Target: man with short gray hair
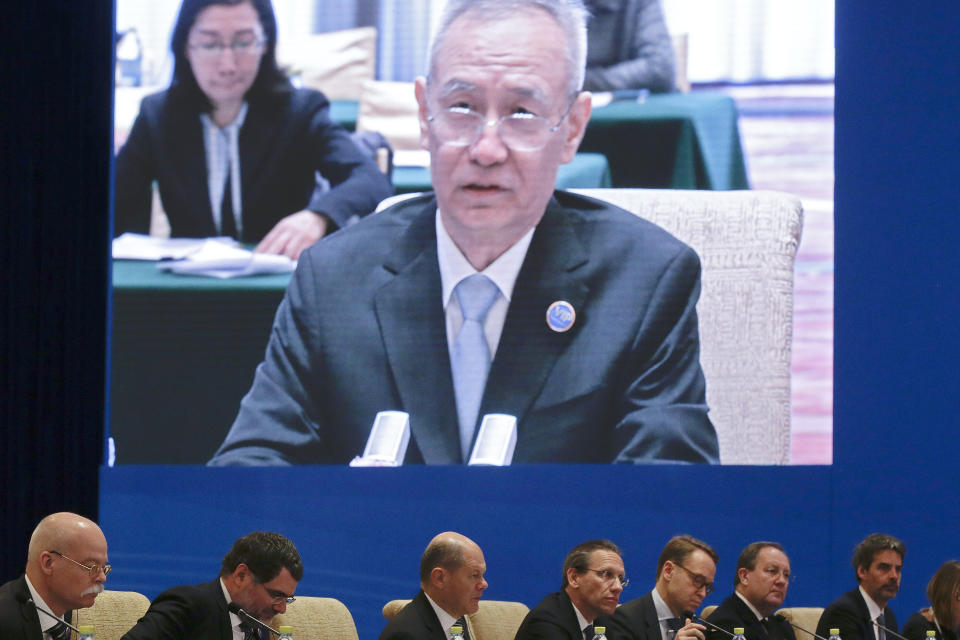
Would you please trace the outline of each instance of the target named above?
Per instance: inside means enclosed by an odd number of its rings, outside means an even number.
[[[591,95],[583,90],[587,14],[580,0],[449,0],[431,49],[428,76],[416,80],[421,146],[429,151],[433,192],[401,202],[327,238],[303,254],[277,314],[267,352],[231,430],[211,464],[346,463],[363,451],[377,412],[397,409],[409,413],[411,434],[406,463],[455,464],[469,461],[484,414],[506,414],[517,418],[513,462],[645,463],[654,461],[719,462],[717,435],[707,415],[704,378],[700,363],[696,304],[700,290],[700,260],[694,251],[662,229],[609,203],[555,190],[558,166],[574,159],[591,114]]]

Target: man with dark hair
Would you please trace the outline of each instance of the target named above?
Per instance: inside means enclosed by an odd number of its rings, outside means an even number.
[[[73,513],[63,512],[49,515],[40,521],[30,538],[25,575],[0,587],[0,639],[9,640],[61,640],[69,636],[69,627],[41,610],[70,621],[72,610],[91,607],[100,592],[111,568],[107,561],[107,542],[101,529],[91,520]]]
[[[817,627],[817,634],[827,636],[831,628],[839,628],[841,640],[888,640],[886,630],[891,630],[895,633],[899,630],[895,616],[887,604],[897,593],[899,589],[905,546],[899,539],[885,534],[871,534],[856,546],[853,556],[852,563],[859,587],[842,595],[825,608]]]
[[[465,616],[476,612],[479,606],[479,601],[487,584],[484,578],[486,567],[482,551],[476,543],[461,534],[454,532],[443,532],[434,537],[428,545],[421,558],[420,573],[421,589],[414,597],[385,627],[379,636],[380,640],[448,640],[452,638],[451,627],[459,626],[463,629],[465,638],[470,638]]]
[[[236,640],[259,640],[262,636],[250,623],[227,609],[231,602],[247,613],[265,623],[286,609],[286,605],[294,601],[294,593],[304,571],[298,552],[292,542],[280,534],[267,532],[254,532],[236,541],[223,560],[219,578],[205,584],[174,587],[159,595],[146,613],[121,640],[220,640],[232,638]]]
[[[705,626],[695,622],[685,613],[694,614],[706,596],[713,591],[718,555],[710,545],[689,535],[679,535],[670,539],[658,558],[656,586],[650,593],[626,603],[616,611],[613,622],[617,637],[623,637],[635,640],[704,640]]]
[[[796,640],[793,628],[782,615],[774,615],[776,610],[781,607],[785,598],[791,575],[790,562],[781,545],[775,542],[760,541],[749,544],[739,555],[734,582],[735,592],[721,603],[707,618],[711,623],[731,633],[735,627],[742,627],[747,640]],[[723,640],[726,635],[711,627],[708,631],[711,640]]]
[[[528,613],[517,632],[515,640],[563,639],[570,640],[592,640],[595,627],[607,627],[611,616],[618,605],[620,594],[629,581],[625,577],[621,551],[615,544],[607,540],[592,540],[578,545],[569,552],[564,562],[561,591],[547,595],[537,606]]]

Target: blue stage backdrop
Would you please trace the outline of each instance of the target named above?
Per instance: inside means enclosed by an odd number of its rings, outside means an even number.
[[[108,584],[113,589],[135,589],[152,597],[167,586],[212,579],[230,542],[253,529],[273,529],[287,534],[301,548],[307,571],[299,593],[338,597],[352,610],[362,639],[375,638],[384,622],[378,610],[389,599],[411,596],[417,588],[417,561],[428,539],[443,528],[463,531],[483,545],[488,565],[489,597],[535,604],[543,594],[559,589],[562,558],[571,545],[590,537],[609,537],[624,547],[627,572],[634,581],[623,598],[638,597],[652,586],[657,554],[668,536],[685,531],[714,543],[721,555],[717,591],[707,602],[716,604],[732,587],[733,567],[738,550],[755,539],[774,539],[787,545],[797,579],[790,589],[787,605],[822,605],[855,583],[849,561],[853,546],[866,534],[881,530],[904,538],[908,547],[901,595],[891,603],[901,621],[924,604],[923,588],[940,562],[958,557],[957,374],[960,347],[956,330],[960,185],[958,170],[958,58],[955,54],[960,5],[945,1],[906,5],[844,0],[837,2],[835,463],[832,467],[742,468],[545,466],[498,469],[431,468],[363,469],[308,467],[285,469],[210,469],[187,467],[123,467],[101,471],[101,522],[109,538],[115,570]]]

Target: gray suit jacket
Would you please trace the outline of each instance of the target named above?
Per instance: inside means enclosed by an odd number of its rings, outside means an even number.
[[[707,417],[695,305],[699,294],[699,259],[693,251],[660,228],[605,202],[557,191],[536,231],[517,279],[478,415],[503,412],[518,417],[518,438],[513,462],[645,462],[656,461],[717,462],[719,453],[715,430]],[[442,300],[434,220],[437,202],[429,195],[401,203],[327,239],[305,252],[277,313],[266,354],[230,432],[211,464],[345,463],[362,452],[376,413],[384,409],[409,412],[412,436],[406,463],[449,464],[462,462]],[[558,334],[547,325],[546,312],[552,302],[564,300],[577,310],[572,329]]]

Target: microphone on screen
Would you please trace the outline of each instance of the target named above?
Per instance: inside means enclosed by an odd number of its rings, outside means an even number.
[[[247,621],[251,622],[261,629],[265,630],[275,635],[280,636],[279,632],[245,611],[236,602],[230,602],[227,607],[230,612]]]
[[[72,630],[77,632],[79,634],[80,632],[78,628],[62,618],[57,616],[36,604],[32,598],[27,598],[25,602],[33,606],[37,611],[41,612],[60,623],[62,623]]]
[[[734,637],[734,634],[727,630],[712,623],[689,611],[683,611],[681,614],[681,620],[690,619],[696,622],[701,623],[723,633],[732,638]]]

